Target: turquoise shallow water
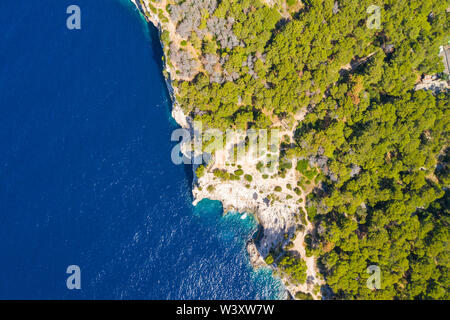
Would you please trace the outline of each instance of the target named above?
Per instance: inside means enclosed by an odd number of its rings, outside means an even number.
[[[0,6],[0,150],[0,298],[48,299],[53,298],[76,299],[277,299],[282,291],[281,281],[273,278],[269,269],[254,271],[249,263],[244,244],[257,228],[251,216],[244,220],[236,212],[223,216],[220,203],[206,200],[193,208],[190,182],[191,168],[173,165],[169,155],[176,142],[170,142],[171,132],[177,127],[170,115],[170,101],[161,72],[161,52],[156,29],[147,26],[131,4],[121,0],[77,0],[82,14],[82,30],[70,31],[66,28],[66,9],[73,1],[57,0],[26,1],[19,7],[16,0],[1,0]],[[73,264],[80,265],[82,290],[66,289],[66,267]]]

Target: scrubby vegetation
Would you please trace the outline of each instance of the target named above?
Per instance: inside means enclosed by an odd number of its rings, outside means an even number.
[[[306,280],[306,269],[307,269],[305,261],[303,259],[287,254],[281,260],[278,265],[282,273],[286,275],[290,282],[297,284],[304,283]]]

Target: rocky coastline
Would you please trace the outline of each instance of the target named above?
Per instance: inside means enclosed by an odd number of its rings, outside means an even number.
[[[305,209],[305,194],[300,196],[291,190],[284,190],[276,201],[272,199],[274,186],[295,184],[297,180],[295,166],[289,170],[284,178],[270,179],[258,178],[258,174],[253,163],[246,166],[245,162],[242,167],[246,173],[251,174],[254,178],[250,184],[240,180],[236,181],[222,181],[213,175],[213,169],[223,169],[223,163],[213,163],[209,170],[201,177],[197,177],[195,173],[196,165],[193,165],[194,175],[192,190],[195,205],[203,199],[217,200],[222,202],[224,214],[230,211],[253,214],[259,224],[258,235],[247,242],[247,250],[251,264],[256,268],[264,266],[272,268],[274,272],[280,276],[284,283],[287,291],[286,298],[293,298],[298,291],[311,295],[315,299],[321,298],[318,288],[323,282],[317,269],[315,257],[307,257],[304,248],[294,248],[302,258],[306,261],[308,266],[306,283],[299,285],[292,285],[282,275],[279,271],[276,264],[267,264],[264,259],[272,253],[275,247],[282,251],[284,246],[288,245],[291,240],[297,238],[301,240],[296,242],[300,246],[304,246],[303,238],[314,231],[312,226],[306,218],[307,225],[305,226],[305,215],[300,211]],[[176,89],[172,84],[173,75],[177,73],[167,64],[167,57],[164,57],[164,74],[172,102],[172,117],[182,128],[187,129],[192,133],[194,132],[192,119],[184,113],[176,98]],[[170,29],[150,8],[148,2],[141,0],[131,0],[148,22],[153,24],[159,31],[159,35]],[[168,48],[159,37],[165,56]],[[292,136],[292,131],[286,133]],[[223,152],[227,152],[227,145]]]

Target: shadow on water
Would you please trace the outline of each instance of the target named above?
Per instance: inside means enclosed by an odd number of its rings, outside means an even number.
[[[159,31],[156,27],[151,24],[153,23],[147,23],[147,26],[150,37],[151,49],[152,57],[156,63],[157,63],[158,67],[161,71],[159,75],[160,80],[166,81],[166,80],[163,75],[162,72],[164,68],[163,59],[162,59],[164,54],[160,40],[159,35]],[[165,93],[166,97],[170,99],[170,94],[168,89],[166,87]]]
[[[150,37],[151,49],[152,57],[157,64],[160,71],[159,76],[159,80],[165,81],[166,85],[164,92],[164,97],[171,103],[168,103],[168,110],[169,119],[173,125],[178,128],[180,127],[171,116],[172,106],[172,98],[171,93],[169,88],[170,84],[170,79],[166,79],[163,74],[163,70],[166,68],[163,62],[164,51],[160,40],[159,30],[151,22],[146,24],[147,26]],[[192,186],[193,180],[194,179],[193,172],[193,164],[184,164],[184,171],[188,180],[189,185]],[[191,201],[193,201],[193,196],[191,192],[190,195]]]
[[[184,165],[184,169],[186,176],[188,180],[189,185],[192,186],[193,182],[193,165],[191,164],[187,165]],[[193,197],[192,193],[190,193],[191,201],[193,201]]]

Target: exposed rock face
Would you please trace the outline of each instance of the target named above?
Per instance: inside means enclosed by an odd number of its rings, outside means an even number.
[[[248,189],[242,181],[220,181],[211,173],[207,173],[202,178],[198,179],[197,184],[194,188],[194,205],[205,198],[221,201],[226,212],[231,210],[241,212],[249,212],[254,213],[259,223],[262,227],[262,231],[256,245],[260,254],[264,257],[268,255],[270,250],[279,247],[282,243],[286,242],[285,234],[291,236],[295,233],[298,223],[295,217],[298,216],[298,206],[296,203],[296,198],[286,199],[284,194],[280,194],[283,200],[270,203],[267,198],[273,193],[273,182],[261,181],[257,177]],[[278,179],[278,183],[286,182],[289,179]],[[208,190],[204,186],[214,186],[213,190]],[[258,195],[255,200],[254,194]],[[203,186],[201,189],[197,186]],[[249,167],[247,171],[251,171]]]
[[[249,255],[249,258],[251,263],[254,267],[258,267],[265,266],[266,264],[264,261],[255,244],[254,241],[249,241],[247,244],[246,248]]]

